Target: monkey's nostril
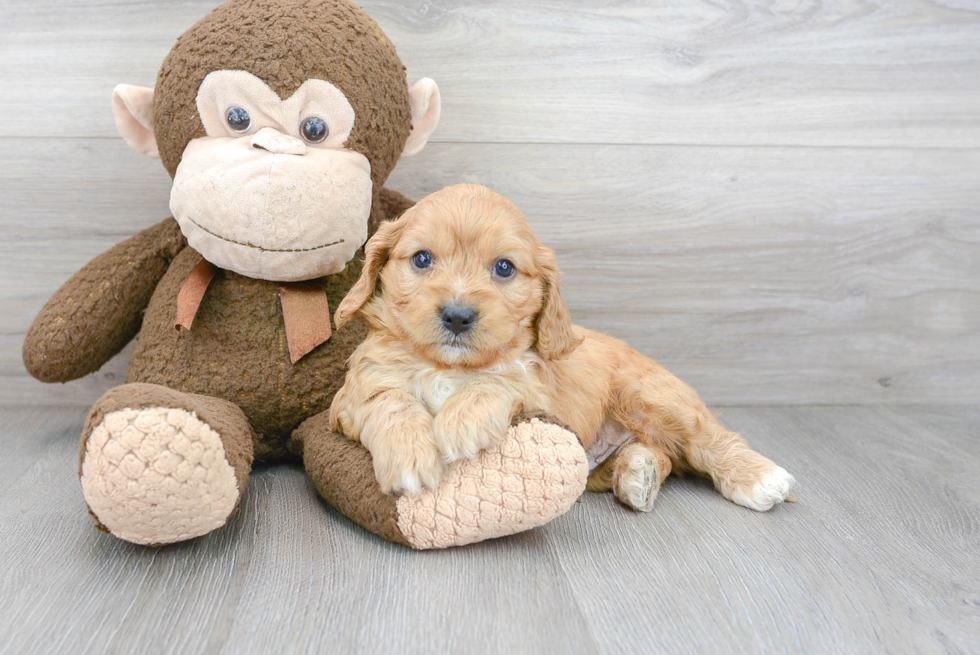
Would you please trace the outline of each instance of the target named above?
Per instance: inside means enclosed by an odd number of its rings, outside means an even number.
[[[478,314],[473,308],[462,305],[452,304],[443,307],[440,311],[440,316],[443,326],[452,332],[457,335],[461,334],[469,330],[476,321]]]

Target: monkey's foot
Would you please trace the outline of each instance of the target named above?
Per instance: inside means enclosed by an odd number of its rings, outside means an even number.
[[[482,451],[475,460],[460,460],[449,466],[439,487],[416,494],[386,495],[381,492],[374,477],[370,456],[367,450],[342,436],[328,431],[326,418],[319,414],[302,424],[296,436],[304,442],[304,463],[319,492],[328,502],[354,521],[385,538],[419,549],[443,548],[462,545],[525,531],[544,524],[566,512],[585,489],[588,467],[584,450],[574,434],[546,418],[524,418],[510,427],[506,441],[499,446]]]
[[[176,392],[152,385],[125,385],[110,392],[114,397],[103,397],[93,410],[81,451],[80,477],[84,495],[91,512],[104,530],[121,539],[139,544],[158,545],[182,541],[205,534],[224,525],[237,507],[249,471],[237,471],[231,461],[237,461],[240,469],[245,462],[240,453],[229,453],[225,447],[240,445],[242,439],[228,441],[193,409],[169,406],[143,406],[147,394],[132,393],[131,387],[148,387],[149,396],[163,396],[162,400],[189,400],[189,406],[204,399],[235,422],[238,408],[226,402]],[[130,397],[136,406],[116,409],[121,397]],[[251,461],[250,447],[247,462]]]

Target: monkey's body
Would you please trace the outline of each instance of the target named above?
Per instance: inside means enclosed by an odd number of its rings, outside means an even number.
[[[346,360],[368,332],[363,324],[334,333],[330,339],[293,364],[290,360],[281,305],[279,283],[249,278],[230,271],[219,271],[211,282],[190,331],[174,329],[179,288],[202,257],[188,246],[178,254],[152,296],[129,368],[127,383],[153,383],[180,391],[223,398],[240,407],[255,434],[254,453],[256,459],[265,460],[301,454],[300,444],[289,445],[291,435],[304,420],[328,408],[343,379]],[[336,307],[360,273],[361,261],[355,257],[344,272],[322,280],[331,307]]]
[[[344,362],[367,332],[362,323],[330,335],[324,325],[361,272],[357,250],[382,221],[395,219],[413,203],[382,186],[398,159],[420,151],[439,119],[439,94],[434,81],[425,78],[408,89],[404,67],[378,25],[348,0],[229,0],[186,32],[167,56],[154,89],[119,85],[113,92],[113,110],[119,132],[136,151],[161,158],[172,178],[171,217],[96,257],[58,290],[41,311],[24,339],[24,362],[30,373],[45,382],[65,382],[95,371],[139,334],[126,383],[107,392],[92,408],[81,437],[80,476],[87,503],[99,526],[119,538],[142,544],[172,543],[202,535],[222,526],[238,507],[254,461],[298,456],[322,496],[344,514],[382,537],[418,548],[445,547],[512,533],[539,525],[568,509],[584,488],[588,464],[574,434],[526,416],[514,425],[507,455],[488,452],[451,470],[438,489],[400,498],[380,493],[368,451],[329,430],[328,406],[344,378]],[[516,452],[535,463],[536,485],[526,485],[520,463],[507,460]],[[514,486],[528,489],[521,499],[503,493]]]

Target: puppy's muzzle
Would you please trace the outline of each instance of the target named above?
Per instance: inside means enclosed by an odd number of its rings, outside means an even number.
[[[478,317],[478,313],[472,308],[458,303],[452,303],[441,308],[439,314],[442,325],[448,330],[456,335],[460,335],[470,330],[475,323]]]

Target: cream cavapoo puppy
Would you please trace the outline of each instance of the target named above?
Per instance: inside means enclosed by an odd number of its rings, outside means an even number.
[[[338,308],[335,317],[338,329],[356,314],[366,319],[372,331],[351,357],[345,383],[331,404],[332,428],[363,444],[371,452],[378,481],[385,492],[415,492],[438,485],[446,464],[502,442],[512,419],[520,410],[543,410],[557,417],[579,436],[590,458],[589,489],[614,492],[623,503],[641,512],[651,510],[659,487],[670,471],[691,471],[709,477],[724,497],[761,512],[786,499],[795,479],[785,470],[751,449],[739,436],[723,427],[691,388],[656,363],[617,339],[573,325],[559,291],[560,274],[554,253],[536,240],[526,218],[510,201],[480,185],[456,185],[427,196],[397,220],[383,224],[368,243],[362,276]]]

